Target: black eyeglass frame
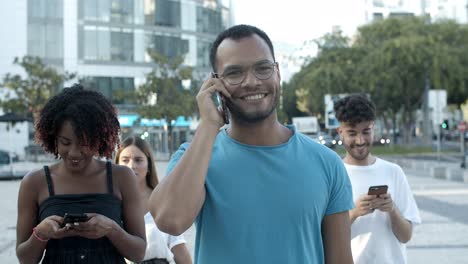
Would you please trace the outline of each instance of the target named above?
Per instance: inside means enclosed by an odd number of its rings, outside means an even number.
[[[223,74],[221,74],[213,72],[211,74],[213,78],[218,78],[226,81],[228,84],[233,85],[238,85],[245,81],[245,78],[246,80],[248,70],[251,70],[254,66],[265,63],[265,62],[258,62],[254,64],[249,66],[247,70],[246,72],[245,70],[243,77],[239,82],[235,83],[230,83],[229,81],[225,80]],[[268,60],[268,65],[271,66],[273,66],[273,68],[270,75],[268,77],[264,78],[260,78],[256,75],[255,71],[253,71],[253,75],[259,80],[266,80],[270,79],[273,74],[275,67],[278,68],[279,66],[278,62],[276,61],[273,62],[269,61]]]

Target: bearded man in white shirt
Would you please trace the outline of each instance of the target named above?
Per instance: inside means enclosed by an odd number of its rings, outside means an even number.
[[[352,94],[335,102],[334,109],[340,125],[337,130],[346,149],[346,155],[343,160],[351,182],[355,204],[355,208],[349,211],[352,238],[351,242],[353,258],[355,264],[381,263],[407,263],[406,252],[406,243],[412,238],[413,225],[421,223],[419,212],[405,175],[402,169],[396,164],[381,159],[371,154],[376,115],[375,107],[365,94]],[[386,193],[378,195],[370,195],[368,189],[373,186],[383,186],[387,189]]]

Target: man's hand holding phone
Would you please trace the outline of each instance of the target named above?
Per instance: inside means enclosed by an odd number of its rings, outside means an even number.
[[[370,186],[367,194],[361,195],[355,202],[355,208],[350,211],[351,220],[352,222],[359,217],[372,213],[376,209],[385,212],[390,212],[393,210],[394,206],[393,202],[391,198],[391,195],[387,193],[388,189],[388,185],[378,185],[374,186]]]
[[[387,212],[389,213],[393,211],[395,206],[394,205],[392,198],[390,194],[386,193],[381,195],[375,199],[374,208],[379,210],[383,212]]]
[[[375,196],[366,194],[362,194],[355,202],[355,208],[351,210],[350,214],[352,218],[352,222],[353,221],[357,218],[368,214],[373,212],[374,205],[373,204],[374,199],[375,201]]]
[[[384,212],[389,212],[393,211],[394,207],[394,204],[390,194],[387,193],[388,189],[388,185],[380,185],[376,186],[370,186],[368,191],[368,195],[376,196],[374,197],[376,198],[371,201],[373,208],[373,209],[377,209]]]
[[[231,96],[221,79],[215,78],[208,78],[203,84],[199,92],[196,97],[197,102],[200,114],[200,120],[216,125],[218,129],[225,124],[223,113],[217,106],[213,100],[216,96],[217,91],[222,96],[226,98],[230,98]]]

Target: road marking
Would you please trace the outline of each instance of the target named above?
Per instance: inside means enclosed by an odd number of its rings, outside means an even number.
[[[413,190],[413,194],[419,196],[431,196],[438,195],[442,196],[461,195],[468,195],[468,189],[453,189],[445,190],[441,189],[437,190],[438,189],[434,189],[432,190]]]
[[[460,245],[444,245],[440,244],[442,245],[408,245],[407,248],[410,249],[463,249],[467,248],[468,250],[468,245],[464,244]]]

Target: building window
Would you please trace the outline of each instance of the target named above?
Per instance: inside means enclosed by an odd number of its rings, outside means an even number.
[[[132,24],[133,24],[133,0],[113,0],[111,3],[110,17],[111,22],[117,23]]]
[[[28,0],[28,18],[34,18],[63,19],[63,0]]]
[[[178,36],[159,35],[147,34],[146,37],[146,45],[148,49],[153,49],[160,54],[166,57],[172,58],[180,56],[185,56],[188,52],[188,40],[182,39]],[[145,56],[148,58],[150,56]],[[148,62],[150,61],[145,61]]]
[[[210,61],[209,60],[209,56],[206,55],[209,54],[211,46],[211,42],[207,41],[199,40],[197,42],[197,66],[202,67],[211,67]]]
[[[111,46],[110,44],[111,50],[110,48],[111,54],[111,61],[122,61],[133,62],[133,32],[117,32],[111,31],[110,40]]]
[[[218,9],[213,9],[202,7],[197,7],[197,31],[200,32],[204,33],[217,34],[223,30],[223,23],[222,14],[220,10]]]
[[[373,21],[379,21],[383,19],[383,14],[381,13],[373,13]]]
[[[179,28],[181,24],[181,7],[179,1],[167,0],[144,0],[144,7],[145,25],[155,25],[160,26],[175,27]]]
[[[133,42],[133,32],[129,30],[119,29],[112,29],[104,27],[85,26],[81,32],[80,47],[80,58],[86,60],[115,61],[134,62],[133,53],[134,47]]]
[[[28,41],[28,55],[37,56],[52,64],[63,64],[63,4],[61,0],[28,0],[28,27],[27,31]]]
[[[92,0],[82,0],[79,8],[80,12],[80,17],[86,21],[110,22],[114,23],[133,24],[133,15],[134,11],[133,6],[133,0],[98,0],[100,1]]]
[[[84,84],[82,85],[89,89],[100,92],[114,104],[127,104],[131,103],[127,95],[135,90],[134,82],[134,78],[110,77],[87,77],[80,81]]]
[[[384,3],[383,0],[373,0],[373,6],[376,7],[384,7]]]

